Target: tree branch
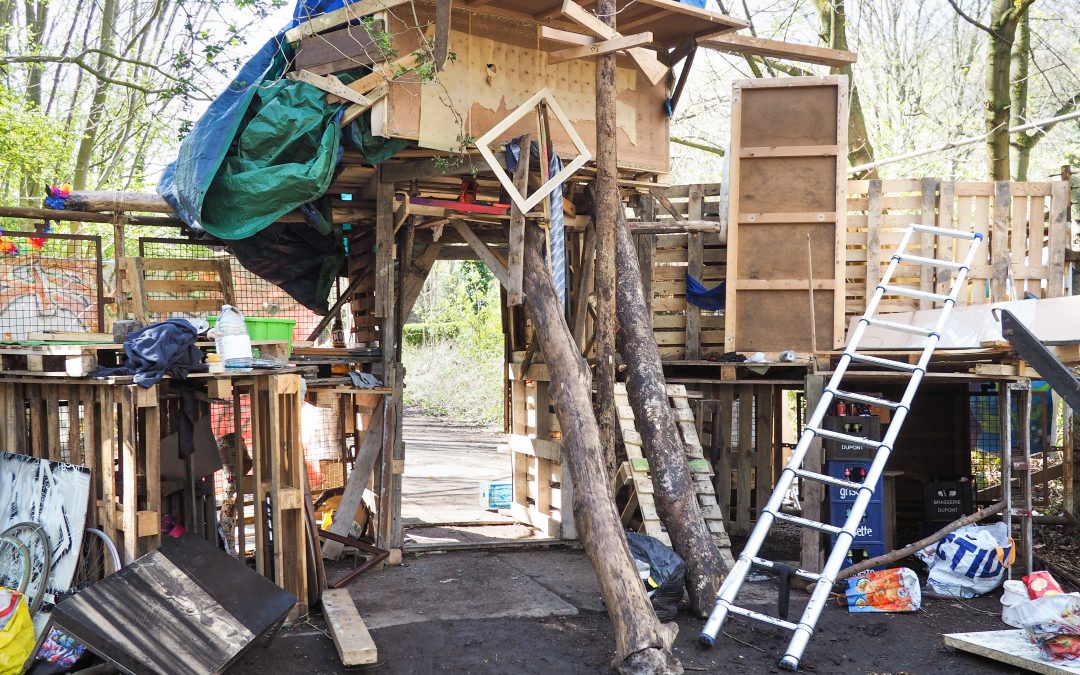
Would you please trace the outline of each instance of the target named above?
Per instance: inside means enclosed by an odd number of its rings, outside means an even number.
[[[1028,149],[1034,147],[1049,131],[1063,120],[1056,120],[1031,128],[1029,133],[1021,132],[1013,143],[1013,147]],[[1060,117],[1068,114],[1076,110],[1080,105],[1080,91],[1062,103],[1052,116],[1054,118]]]
[[[149,95],[177,93],[178,88],[191,86],[190,81],[178,78],[152,63],[126,58],[100,49],[88,48],[78,54],[71,56],[33,55],[28,56],[6,55],[0,56],[0,67],[8,65],[29,63],[34,64],[51,63],[76,65],[100,80],[106,83],[131,89]],[[154,88],[129,81],[114,78],[95,66],[86,62],[86,56],[99,55],[125,63],[144,67],[154,71],[166,78],[177,83],[178,87],[162,88]]]
[[[995,37],[1002,38],[991,28],[981,23],[967,14],[960,8],[955,0],[947,0],[948,2],[959,16],[969,23]]]
[[[722,148],[690,140],[675,136],[671,136],[670,141],[677,144],[696,149],[718,155],[719,156],[724,156],[726,151]]]

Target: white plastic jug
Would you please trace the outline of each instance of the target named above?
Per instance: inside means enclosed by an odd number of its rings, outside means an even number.
[[[243,315],[237,309],[230,305],[224,305],[218,317],[215,327],[215,341],[217,351],[226,367],[245,367],[250,366],[253,358],[251,342]]]

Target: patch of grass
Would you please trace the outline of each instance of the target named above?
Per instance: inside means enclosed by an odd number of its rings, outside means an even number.
[[[420,345],[406,345],[403,350],[403,360],[406,370],[404,397],[406,405],[416,405],[426,414],[479,423],[488,426],[501,426],[503,419],[502,349],[483,349],[459,339],[438,341]]]

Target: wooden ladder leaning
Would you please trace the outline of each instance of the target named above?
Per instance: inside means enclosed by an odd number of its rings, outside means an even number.
[[[671,542],[659,519],[656,509],[648,461],[642,453],[642,440],[637,428],[637,424],[624,383],[617,383],[615,391],[616,408],[628,460],[620,466],[615,482],[616,491],[628,484],[633,485],[633,494],[622,513],[624,524],[632,522],[635,510],[640,511],[644,532],[670,546]],[[714,473],[700,443],[693,412],[690,407],[685,385],[667,385],[666,392],[670,401],[692,474],[698,502],[709,529],[719,547],[722,558],[729,569],[734,565],[730,540],[724,526],[721,508],[718,504],[712,478]]]

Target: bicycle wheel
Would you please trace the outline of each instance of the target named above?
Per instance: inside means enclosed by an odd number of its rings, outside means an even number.
[[[32,616],[37,613],[48,591],[48,583],[52,569],[52,548],[46,532],[42,526],[36,523],[26,521],[10,526],[3,534],[18,539],[27,547],[29,554],[30,571],[25,592],[27,598],[29,610]]]
[[[103,579],[121,568],[121,562],[116,548],[111,539],[101,530],[94,528],[85,528],[81,551],[72,585],[72,591],[76,593]]]

